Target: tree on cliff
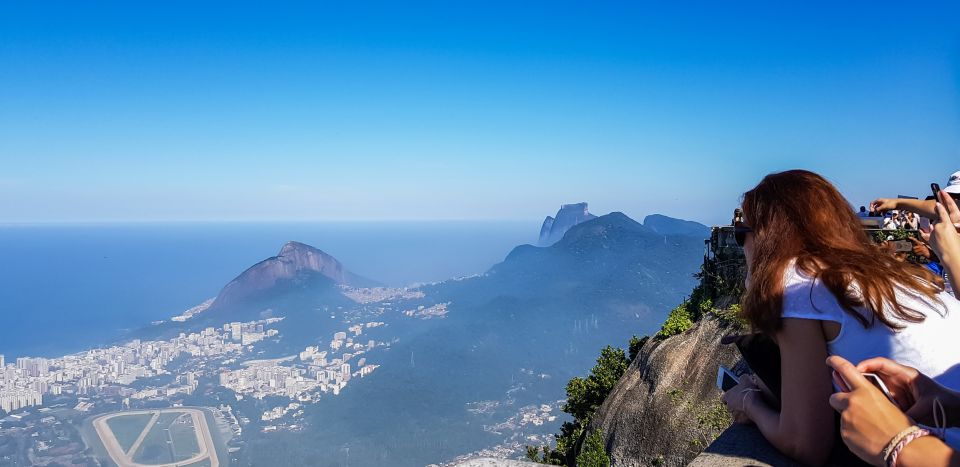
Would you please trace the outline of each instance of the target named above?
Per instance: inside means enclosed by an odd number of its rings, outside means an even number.
[[[577,465],[581,465],[577,450],[577,445],[590,419],[627,369],[629,362],[623,349],[607,346],[601,352],[596,364],[586,378],[574,377],[566,386],[567,400],[561,410],[573,416],[574,421],[563,423],[560,434],[555,436],[558,444],[554,450],[546,446],[542,447],[543,453],[541,457],[535,447],[527,447],[527,458],[537,462],[554,465],[569,465],[568,460],[576,459]],[[585,465],[609,465],[609,460],[601,443],[598,451],[595,445],[586,456],[590,459]],[[580,454],[586,454],[589,447],[589,438]],[[606,464],[597,463],[606,458]]]

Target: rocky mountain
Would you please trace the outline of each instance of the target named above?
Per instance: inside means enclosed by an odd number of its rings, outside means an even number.
[[[710,228],[705,225],[692,221],[673,218],[659,214],[653,214],[645,217],[643,223],[644,226],[658,233],[665,235],[683,235],[704,238],[710,237]]]
[[[551,245],[563,237],[567,230],[578,224],[592,219],[596,217],[588,211],[588,206],[586,202],[572,204],[566,204],[562,205],[555,217],[546,216],[541,228],[538,243],[541,246],[547,246]]]
[[[369,287],[381,285],[374,281],[354,274],[347,270],[337,259],[318,249],[300,242],[290,241],[283,245],[279,253],[252,266],[222,288],[210,308],[214,309],[239,303],[245,299],[259,295],[279,285],[291,282],[306,281],[317,276],[327,279],[335,284],[356,287]]]
[[[501,295],[563,297],[594,311],[611,307],[621,310],[630,309],[641,314],[652,307],[669,309],[697,283],[692,276],[702,260],[702,239],[683,235],[662,235],[637,222],[620,212],[613,212],[576,225],[569,229],[560,240],[548,247],[522,245],[513,249],[501,263],[490,269],[485,280],[494,285]]]
[[[649,339],[594,416],[590,428],[602,430],[607,450],[614,466],[638,467],[652,465],[685,466],[721,432],[731,423],[715,383],[718,365],[733,368],[740,358],[734,345],[721,345],[720,339],[736,330],[717,319],[707,317],[686,332],[666,339]]]
[[[371,294],[347,297],[341,285],[364,286],[373,282],[350,273],[338,262],[318,249],[291,241],[277,255],[253,266],[225,286],[210,309],[183,323],[169,323],[168,333],[221,325],[225,322],[284,317],[275,327],[281,334],[254,349],[260,359],[293,356],[310,344],[328,348],[332,334],[355,324],[376,321],[384,324],[363,331],[362,343],[370,339],[384,343],[363,356],[380,367],[370,375],[352,382],[336,397],[325,396],[303,407],[302,431],[267,433],[254,429],[244,430],[246,446],[240,456],[252,465],[311,465],[324,458],[324,465],[424,465],[452,460],[460,455],[485,449],[522,450],[524,444],[538,444],[559,429],[562,417],[534,425],[524,422],[547,403],[558,416],[565,381],[591,368],[597,351],[609,343],[626,343],[631,336],[655,333],[668,313],[697,284],[693,276],[702,261],[703,238],[659,233],[618,212],[582,220],[567,229],[559,240],[547,247],[520,245],[483,275],[422,286],[396,294],[386,289],[367,289]],[[228,394],[219,401],[229,402],[246,417],[257,421],[264,411],[290,401],[245,399],[238,403]],[[585,203],[579,211],[587,215]],[[543,436],[530,442],[529,436]]]

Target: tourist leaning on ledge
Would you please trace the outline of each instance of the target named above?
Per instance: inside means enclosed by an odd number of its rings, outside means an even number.
[[[826,362],[848,386],[847,391],[835,393],[830,399],[830,405],[840,413],[840,432],[845,444],[861,459],[875,466],[926,467],[960,466],[960,453],[942,440],[957,437],[957,430],[945,430],[960,423],[960,393],[946,388],[914,369],[883,358],[874,358],[859,363],[856,367],[842,357],[832,356]],[[863,373],[875,374],[881,378],[893,398],[892,402],[877,388],[864,377]]]
[[[960,334],[960,302],[944,292],[943,280],[921,265],[900,261],[871,242],[852,208],[834,186],[822,177],[807,171],[796,170],[769,175],[742,197],[743,221],[736,228],[737,240],[743,244],[747,265],[746,290],[742,301],[743,315],[754,329],[771,338],[779,348],[779,358],[773,362],[774,371],[759,371],[745,351],[744,357],[762,381],[742,377],[740,384],[724,394],[723,400],[739,422],[754,422],[766,438],[780,451],[806,464],[825,464],[838,438],[834,412],[828,401],[834,390],[829,369],[823,363],[830,354],[858,362],[875,357],[889,358],[918,369],[946,387],[960,390],[960,347],[954,342]]]

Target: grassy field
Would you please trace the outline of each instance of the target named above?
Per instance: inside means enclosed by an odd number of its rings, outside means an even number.
[[[196,435],[192,417],[185,415],[170,425],[169,431],[172,442],[172,454],[174,461],[182,461],[192,457],[200,452],[200,447]]]
[[[151,418],[151,414],[141,414],[137,415],[128,415],[115,417],[107,420],[107,424],[122,448],[125,452],[129,450]]]
[[[174,462],[174,446],[171,440],[171,424],[184,414],[180,412],[174,413],[164,413],[160,415],[157,421],[151,428],[140,447],[134,455],[133,460],[138,463],[149,464],[162,464]],[[193,444],[196,450],[196,442],[194,437]],[[183,431],[182,427],[177,430]],[[190,430],[192,434],[192,426],[191,425]]]

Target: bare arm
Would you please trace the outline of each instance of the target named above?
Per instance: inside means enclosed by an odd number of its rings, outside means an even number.
[[[880,198],[871,202],[871,210],[880,212],[884,212],[892,210],[904,210],[913,212],[927,218],[934,218],[935,214],[935,206],[936,202],[933,200],[922,200],[899,198]]]
[[[928,237],[932,248],[940,258],[949,275],[954,291],[960,291],[960,234],[952,221],[960,218],[960,209],[952,198],[945,192],[941,192],[941,197],[944,201],[943,205],[939,203],[935,204],[936,218],[941,220],[933,224],[933,229]]]
[[[960,467],[960,454],[949,447],[940,440],[931,436],[925,436],[914,441],[903,448],[897,460],[897,465],[904,467]]]
[[[866,360],[856,367],[841,357],[831,356],[826,363],[837,372],[848,387],[848,391],[833,394],[830,398],[830,405],[841,413],[840,428],[842,438],[851,451],[863,460],[875,466],[884,467],[888,461],[883,456],[883,451],[896,435],[915,423],[875,387],[862,376],[863,369],[880,372],[898,403],[912,404],[911,412],[919,404],[925,406],[924,411],[929,411],[931,397],[935,394],[952,397],[952,392],[940,386],[914,369],[896,363],[884,358],[877,358]],[[903,447],[896,460],[896,465],[907,467],[951,467],[960,466],[960,455],[934,436],[924,436],[910,442]]]
[[[767,440],[783,453],[806,464],[821,465],[826,461],[833,447],[835,430],[833,412],[828,401],[833,390],[829,371],[823,363],[827,356],[826,344],[820,321],[788,318],[783,320],[783,329],[775,336],[781,352],[782,407],[780,412],[776,412],[757,397],[748,397],[744,408],[748,417],[755,422]]]

